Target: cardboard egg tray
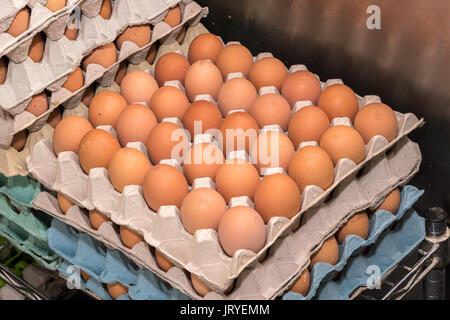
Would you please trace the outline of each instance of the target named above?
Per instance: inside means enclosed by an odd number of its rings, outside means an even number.
[[[310,255],[353,214],[367,208],[379,205],[385,196],[396,187],[407,182],[418,170],[421,159],[420,151],[418,145],[405,138],[393,147],[387,155],[383,154],[372,160],[363,170],[360,176],[347,179],[337,187],[332,198],[319,206],[309,209],[302,221],[302,226],[296,232],[290,232],[290,228],[276,234],[285,236],[270,249],[268,257],[261,263],[257,260],[261,254],[242,252],[233,258],[227,257],[229,261],[236,264],[247,258],[241,265],[241,271],[234,290],[228,295],[211,292],[205,297],[215,299],[273,299],[288,285],[290,280],[308,266]],[[124,191],[121,204],[111,204],[124,209],[120,215],[117,211],[109,213],[113,222],[119,224],[127,221],[126,225],[143,234],[146,241],[166,255],[176,266],[166,273],[159,269],[147,243],[141,242],[131,249],[126,248],[121,242],[119,234],[110,223],[104,223],[98,231],[92,230],[86,213],[77,206],[72,206],[65,215],[61,213],[55,198],[47,193],[41,193],[33,203],[35,207],[52,215],[81,231],[86,232],[110,247],[119,249],[132,259],[142,268],[148,268],[166,280],[174,287],[197,299],[201,298],[193,291],[184,269],[196,274],[211,287],[220,292],[224,292],[232,283],[234,278],[227,278],[225,271],[231,270],[227,265],[216,262],[218,257],[225,256],[217,240],[217,233],[212,230],[198,230],[195,236],[190,235],[190,241],[185,245],[180,241],[162,240],[155,237],[179,237],[188,235],[180,221],[176,210],[164,207],[156,214],[151,212],[143,201],[140,186],[127,186]],[[55,179],[61,170],[55,168],[51,170],[42,166],[35,171],[51,173]],[[176,255],[190,261],[184,265],[172,257]],[[220,275],[229,281],[223,281],[223,285],[214,285]],[[159,222],[152,232],[150,223],[152,219]],[[90,183],[84,190],[95,191]],[[110,200],[97,198],[103,205]],[[124,210],[130,218],[126,221],[123,214]],[[278,264],[286,264],[289,268],[280,268]],[[170,229],[174,225],[178,225],[178,229]],[[41,153],[45,155],[45,151],[39,149]],[[73,178],[79,173],[72,173]],[[90,172],[97,171],[102,169],[94,169]],[[42,140],[42,145],[48,144]],[[53,160],[47,159],[48,164]],[[168,246],[172,242],[177,244]],[[157,244],[158,239],[162,245]],[[279,221],[284,219],[275,218]],[[251,267],[246,269],[242,266]]]
[[[162,21],[171,5],[175,5],[177,2],[166,0],[155,1],[137,0],[132,2],[123,0],[115,0],[111,19],[105,20],[99,16],[92,18],[82,18],[80,33],[76,41],[70,41],[64,37],[57,41],[46,41],[45,58],[39,63],[35,63],[29,58],[20,64],[10,64],[8,69],[7,78],[4,84],[0,86],[0,104],[4,110],[0,115],[0,146],[9,146],[15,133],[30,127],[32,131],[38,130],[45,122],[54,108],[61,104],[68,109],[76,107],[80,102],[85,91],[90,85],[96,81],[103,86],[110,86],[113,82],[121,62],[127,59],[134,64],[142,62],[155,42],[168,43],[173,42],[185,25],[191,26],[196,25],[209,11],[190,0],[184,0],[179,4],[183,15],[180,25],[173,28]],[[118,61],[106,69],[96,64],[90,64],[84,74],[84,86],[77,91],[71,92],[62,87],[68,76],[81,62],[82,58],[99,46],[112,41],[129,25],[143,24],[148,22],[154,25],[151,42],[140,48],[130,41],[126,41],[118,53]],[[41,92],[46,88],[52,92],[49,101],[49,109],[43,114],[37,117],[25,110],[33,95]],[[53,63],[57,61],[62,63]]]

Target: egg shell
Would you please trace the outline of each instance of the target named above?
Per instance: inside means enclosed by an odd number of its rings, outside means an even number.
[[[27,134],[27,130],[24,130],[19,132],[14,135],[11,144],[11,146],[19,152],[23,150],[26,143],[28,132]]]
[[[174,7],[170,9],[169,9],[167,14],[163,21],[167,23],[169,26],[173,28],[179,24],[180,24],[181,20],[181,11],[179,6],[178,5]]]
[[[80,142],[78,153],[80,164],[85,173],[88,174],[92,168],[108,168],[110,161],[114,155],[121,147],[115,136],[108,132],[102,129],[93,129],[84,135]]]
[[[41,115],[47,111],[48,109],[48,102],[46,94],[43,92],[41,93],[33,96],[30,102],[25,110],[37,117]]]
[[[322,91],[318,99],[317,106],[324,110],[330,120],[337,117],[348,117],[352,121],[353,121],[358,111],[358,103],[357,98],[355,94],[352,89],[347,86],[343,84],[333,84]]]
[[[221,219],[227,209],[227,206],[224,199],[216,190],[208,188],[199,188],[193,190],[187,194],[182,203],[181,208],[181,220],[185,228],[189,233],[194,234],[197,230],[204,229],[212,229],[217,231],[218,226]]]
[[[156,57],[158,47],[156,46],[159,44],[155,43],[150,47],[150,49],[145,59],[151,65],[152,65]]]
[[[91,277],[91,276],[82,270],[80,270],[81,277],[82,277],[85,282],[87,282]]]
[[[122,192],[124,187],[128,185],[137,185],[142,186],[144,178],[151,166],[151,164],[147,157],[142,152],[132,148],[123,148],[116,152],[110,161],[108,168],[109,176],[112,184],[117,191]]]
[[[260,170],[263,168],[267,168],[282,167],[286,172],[295,151],[293,144],[287,136],[277,131],[268,131],[260,134],[258,137],[252,144],[250,148],[250,153],[253,164]]]
[[[354,129],[350,127],[342,125],[338,125],[331,127],[324,132],[320,140],[320,147],[324,149],[329,155],[335,166],[340,159],[347,158],[358,164],[364,160],[365,156],[365,145],[363,140],[359,133]]]
[[[8,63],[6,59],[6,57],[0,57],[0,84],[2,84],[5,82],[7,73]]]
[[[305,269],[302,273],[300,277],[298,278],[294,284],[291,289],[291,291],[298,293],[304,296],[304,297],[307,296],[310,286],[310,273],[308,269]]]
[[[216,105],[211,102],[204,100],[199,100],[194,102],[189,106],[184,115],[183,120],[183,124],[184,128],[188,130],[192,138],[196,134],[204,134],[207,130],[220,127],[222,120],[222,113]],[[195,127],[195,123],[197,120],[197,127]],[[194,130],[197,128],[197,132]]]
[[[70,26],[72,27],[67,26],[64,33],[65,37],[69,40],[74,41],[76,40],[78,36],[79,30],[76,26]]]
[[[279,92],[284,80],[288,76],[288,72],[286,66],[278,59],[271,57],[266,57],[255,62],[250,70],[249,79],[254,85],[258,91],[261,87],[268,86],[275,86]]]
[[[81,140],[86,133],[93,129],[92,125],[88,120],[81,116],[75,115],[71,116],[68,116],[62,119],[57,125],[54,131],[53,136],[53,146],[56,156],[61,152],[70,151],[77,153],[79,146]]]
[[[155,250],[155,255],[156,261],[159,267],[160,268],[164,271],[166,272],[172,268],[174,266],[161,252],[157,250]]]
[[[257,122],[251,115],[246,112],[234,112],[227,116],[221,123],[219,128],[222,136],[224,149],[226,154],[232,151],[241,150],[245,150],[248,154],[250,146],[257,138],[259,134],[259,128]]]
[[[89,106],[91,102],[95,95],[95,82],[85,89],[85,90],[82,96],[81,102],[86,106]]]
[[[185,82],[185,88],[190,101],[194,101],[195,96],[199,95],[208,94],[215,100],[217,100],[218,93],[222,85],[222,76],[218,68],[212,63],[206,60],[199,60],[190,66],[186,73]]]
[[[75,92],[76,91],[82,87],[84,83],[84,76],[82,71],[81,68],[77,67],[76,68],[73,72],[69,74],[67,79],[65,83],[61,86],[71,92]]]
[[[255,253],[259,252],[264,246],[266,239],[265,225],[263,220],[257,211],[249,207],[243,206],[236,206],[227,210],[219,223],[218,232],[219,241],[223,249],[228,256],[233,256],[237,250],[242,249],[253,251]]]
[[[128,293],[128,289],[126,286],[119,282],[117,282],[113,284],[107,284],[107,289],[110,295],[114,300],[121,296],[121,295],[126,294]]]
[[[62,112],[60,108],[55,108],[50,114],[48,120],[47,118],[47,122],[51,127],[56,128],[57,124],[62,120]]]
[[[28,29],[30,20],[30,11],[28,7],[25,7],[18,11],[11,24],[6,32],[12,36],[17,37]]]
[[[295,102],[300,101],[308,100],[313,102],[313,104],[316,104],[321,91],[321,87],[320,82],[313,73],[305,70],[299,70],[288,75],[285,79],[282,85],[281,93],[289,102],[293,109]]]
[[[120,114],[127,106],[127,102],[123,96],[116,92],[106,90],[101,92],[94,96],[89,105],[88,118],[94,127],[105,125],[115,126],[118,118]]]
[[[58,192],[57,197],[59,207],[64,215],[65,214],[66,214],[68,210],[72,205],[73,207],[73,203],[62,194]]]
[[[187,97],[182,90],[179,89],[172,86],[164,86],[156,90],[153,95],[150,104],[152,110],[158,120],[161,121],[165,118],[175,117],[182,120],[186,111],[190,105]]]
[[[192,185],[194,179],[198,178],[209,177],[214,180],[215,177],[220,165],[224,163],[224,156],[222,151],[218,147],[213,144],[209,143],[198,143],[200,144],[195,144],[188,150],[183,159],[183,165],[184,173],[187,179],[189,184]]]
[[[312,270],[314,265],[319,262],[322,262],[327,263],[331,265],[335,265],[339,260],[339,249],[337,241],[335,237],[333,236],[332,236],[326,240],[323,244],[321,248],[311,257],[311,262],[309,267],[311,271]]]
[[[191,273],[190,276],[193,288],[197,293],[199,295],[203,297],[211,291],[211,289],[202,281],[194,274]]]
[[[189,189],[187,181],[182,172],[170,165],[166,164],[157,164],[149,170],[144,179],[143,186],[143,191],[144,199],[152,210],[156,212],[159,210],[160,206],[164,206],[173,205],[180,208],[183,200],[189,192]]]
[[[130,249],[132,249],[136,244],[144,241],[142,236],[138,233],[134,231],[123,225],[120,225],[119,231],[121,239],[124,245]]]
[[[326,190],[334,183],[334,168],[332,160],[326,152],[319,147],[313,146],[305,146],[297,151],[294,155],[289,165],[288,172],[290,177],[296,182],[299,189],[302,193],[306,186],[311,185],[319,186],[322,190]]]
[[[254,200],[255,208],[262,217],[266,224],[273,217],[283,217],[290,219],[299,211],[301,206],[300,199],[300,192],[298,187],[294,180],[285,174],[274,174],[266,176],[261,180],[257,184],[254,195]]]
[[[255,167],[245,160],[239,159],[232,159],[227,161],[219,167],[215,178],[216,188],[218,192],[222,195],[227,203],[229,203],[230,199],[234,197],[247,196],[253,201],[253,199],[256,187],[260,180],[259,174]]]
[[[130,41],[136,44],[140,48],[144,46],[150,42],[151,38],[151,29],[149,24],[145,24],[143,25],[139,25],[131,26],[127,27],[123,33],[118,36],[116,40],[117,48],[121,49],[124,42],[126,41]]]
[[[31,44],[29,48],[28,55],[33,62],[37,63],[41,62],[42,59],[44,55],[45,43],[44,38],[41,33],[37,33],[33,38]]]
[[[250,51],[244,46],[240,44],[231,44],[224,47],[220,52],[217,58],[216,63],[224,79],[230,73],[241,72],[247,79],[253,64],[253,57]]]
[[[259,128],[263,128],[264,126],[276,124],[280,126],[284,132],[288,129],[289,122],[291,115],[291,110],[290,106],[288,102],[285,98],[278,94],[269,93],[258,97],[256,99],[251,106],[250,113],[258,123]]]
[[[120,86],[121,82],[127,73],[128,65],[127,60],[123,60],[119,65],[119,68],[116,74],[114,81]]]
[[[398,130],[398,123],[394,111],[388,106],[382,103],[372,103],[361,108],[354,119],[354,126],[363,138],[366,144],[376,135],[380,135],[385,137],[390,142],[397,136]]]
[[[90,210],[89,213],[89,219],[92,227],[96,230],[98,230],[104,222],[110,221],[110,218],[109,218],[105,215],[97,210]]]
[[[232,110],[242,109],[248,112],[253,103],[257,97],[257,92],[255,88],[252,83],[248,80],[243,78],[234,78],[225,82],[219,91],[217,100],[220,108],[224,116],[225,116]]]
[[[367,213],[364,211],[362,211],[357,213],[353,216],[340,228],[336,234],[336,238],[339,244],[342,244],[348,235],[356,235],[366,240],[368,236],[370,228],[370,222]]]
[[[322,135],[330,126],[330,122],[325,112],[321,109],[315,106],[306,106],[297,111],[292,117],[289,123],[288,128],[288,135],[295,147],[298,147],[300,143],[310,141],[319,141]]]
[[[185,37],[187,29],[187,25],[183,25],[180,30],[176,38],[176,41],[180,44],[182,43]]]
[[[197,61],[202,60],[210,60],[215,63],[220,52],[224,47],[222,41],[215,35],[211,33],[205,33],[197,36],[191,43],[189,47],[188,54],[188,58],[190,63],[192,64]]]
[[[122,109],[115,123],[115,127],[120,144],[125,147],[127,143],[140,141],[141,142],[146,143],[151,130],[157,125],[157,120],[153,112],[148,107],[141,104],[131,104]]]
[[[47,0],[46,5],[45,5],[50,11],[55,12],[62,9],[66,6],[66,0]]]
[[[183,158],[183,153],[189,148],[189,139],[184,130],[179,126],[170,122],[160,122],[151,131],[148,137],[146,144],[148,154],[153,164],[158,164],[161,160],[173,158],[180,162]]]
[[[87,57],[83,59],[82,64],[83,69],[87,71],[87,66],[90,64],[97,64],[103,66],[104,68],[108,68],[116,62],[118,57],[117,54],[117,49],[113,42],[95,48]]]
[[[378,207],[377,207],[375,211],[380,210],[386,210],[392,213],[392,214],[396,214],[398,210],[400,204],[401,196],[400,189],[396,188],[385,198],[382,204]]]
[[[126,100],[128,104],[143,102],[149,105],[154,92],[158,89],[158,85],[155,79],[148,73],[140,70],[136,70],[129,73],[124,77],[121,83],[121,87],[120,92]]]
[[[159,86],[163,86],[166,81],[179,80],[184,86],[186,73],[190,66],[189,61],[181,54],[174,52],[168,52],[159,58],[156,63],[154,72],[156,81],[158,82]]]
[[[110,19],[112,11],[112,5],[111,0],[103,0],[102,5],[101,5],[99,14],[102,18],[106,20]]]

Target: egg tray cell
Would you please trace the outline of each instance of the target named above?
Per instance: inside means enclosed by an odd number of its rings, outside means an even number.
[[[366,240],[356,235],[350,235],[346,237],[343,243],[339,245],[339,260],[337,264],[333,266],[327,263],[320,262],[315,264],[311,272],[311,283],[309,293],[304,297],[300,294],[293,292],[288,292],[282,299],[304,299],[308,300],[315,297],[318,290],[322,292],[319,286],[323,286],[331,282],[336,273],[341,271],[344,273],[337,283],[344,283],[344,286],[349,281],[354,283],[353,279],[347,280],[348,274],[348,264],[352,262],[352,257],[359,254],[364,247],[374,246],[369,249],[376,254],[369,254],[363,258],[367,262],[373,262],[367,265],[375,265],[381,262],[383,264],[386,259],[386,255],[379,255],[378,248],[385,237],[394,240],[389,244],[395,250],[399,250],[401,254],[406,254],[414,248],[409,245],[423,239],[422,233],[412,235],[410,230],[404,231],[403,228],[409,228],[405,224],[412,224],[406,221],[412,220],[415,224],[418,220],[411,217],[412,207],[424,192],[412,186],[408,185],[403,188],[401,195],[401,200],[399,208],[395,215],[385,210],[378,210],[370,220],[370,232]],[[386,230],[393,222],[397,222],[403,219],[406,220],[392,230]],[[395,261],[400,255],[395,253],[392,257],[392,261]],[[423,226],[423,222],[416,225],[414,231]]]
[[[56,199],[48,193],[41,193],[33,203],[36,208],[42,210],[103,242],[108,246],[121,250],[141,267],[150,269],[169,282],[174,287],[196,299],[200,298],[191,288],[190,283],[182,268],[197,275],[211,287],[219,293],[223,287],[227,288],[233,283],[233,278],[227,278],[228,272],[240,262],[237,258],[246,259],[244,263],[250,261],[247,269],[242,268],[234,291],[227,296],[212,292],[205,298],[222,299],[273,299],[288,285],[289,281],[307,267],[310,255],[317,251],[321,244],[355,213],[369,207],[378,206],[386,195],[399,185],[405,184],[418,170],[421,160],[420,151],[417,144],[405,137],[400,143],[396,144],[388,154],[380,156],[370,162],[356,178],[348,179],[335,190],[332,198],[319,206],[310,209],[302,219],[303,225],[294,233],[288,229],[278,236],[285,236],[270,248],[268,256],[261,264],[256,259],[258,255],[242,250],[232,258],[226,256],[228,264],[217,262],[217,257],[223,257],[224,254],[217,239],[217,233],[213,230],[198,230],[185,245],[180,241],[168,241],[160,240],[163,245],[155,245],[154,235],[147,220],[157,218],[159,222],[154,230],[162,237],[168,237],[186,234],[176,210],[169,210],[168,206],[156,214],[149,211],[140,198],[142,190],[137,186],[127,186],[122,198],[126,203],[112,205],[126,210],[128,216],[133,212],[130,227],[139,231],[145,228],[144,236],[146,241],[163,253],[177,266],[165,273],[158,268],[147,243],[140,242],[131,250],[122,245],[119,234],[110,223],[104,223],[97,231],[92,229],[86,213],[77,206],[72,206],[64,216],[60,210]],[[111,216],[113,223],[121,224],[125,215],[114,213]],[[302,250],[294,249],[297,243],[302,243]],[[96,190],[90,185],[86,187],[90,192]],[[178,259],[173,258],[174,250]],[[277,221],[282,218],[272,218]],[[174,246],[167,246],[172,242]],[[280,263],[285,265],[280,268]]]
[[[15,133],[19,132],[29,127],[33,132],[45,124],[51,112],[61,104],[66,108],[74,108],[79,104],[86,89],[96,81],[103,86],[108,86],[112,84],[121,62],[127,59],[134,64],[142,62],[155,42],[168,43],[172,42],[185,25],[195,25],[208,13],[192,0],[183,0],[180,5],[183,14],[181,23],[173,28],[163,21],[171,4],[176,2],[168,0],[149,1],[145,0],[115,0],[111,19],[105,21],[100,15],[93,18],[83,18],[81,22],[80,33],[76,41],[71,41],[64,37],[57,41],[46,41],[45,55],[40,63],[34,63],[29,57],[21,64],[9,64],[6,81],[0,88],[0,104],[4,110],[0,119],[0,146],[9,146]],[[68,76],[81,62],[83,57],[99,46],[112,41],[130,25],[149,23],[154,25],[152,32],[152,38],[150,43],[140,48],[131,41],[126,41],[118,53],[118,61],[106,69],[98,64],[90,64],[83,73],[85,82],[81,88],[73,92],[62,87]],[[46,88],[51,92],[48,111],[37,117],[25,110],[33,95],[41,92]]]
[[[59,272],[82,288],[90,290],[103,299],[111,299],[106,289],[102,284],[120,282],[129,288],[129,294],[122,297],[137,300],[157,300],[190,299],[179,291],[172,288],[161,279],[148,270],[137,268],[127,257],[117,250],[112,250],[105,248],[103,244],[85,233],[79,232],[66,224],[54,218],[48,232],[49,246],[62,257],[64,258],[64,263],[59,267]],[[83,270],[92,277],[86,282],[79,276],[78,269]]]

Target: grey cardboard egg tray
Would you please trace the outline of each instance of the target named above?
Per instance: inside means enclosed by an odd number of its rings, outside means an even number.
[[[191,0],[184,0],[180,4],[183,14],[181,25],[172,28],[162,21],[167,13],[168,5],[157,9],[158,15],[151,19],[152,15],[148,13],[147,18],[141,17],[142,12],[141,7],[128,8],[126,0],[116,0],[114,8],[122,9],[126,13],[117,16],[126,18],[105,20],[98,16],[91,19],[83,19],[82,33],[79,37],[80,41],[70,41],[65,37],[55,42],[46,42],[46,56],[41,63],[35,64],[29,58],[22,64],[16,66],[17,70],[8,70],[6,85],[0,86],[0,99],[12,101],[1,101],[0,105],[6,110],[0,113],[0,146],[8,146],[12,141],[14,134],[29,127],[34,131],[39,129],[44,123],[54,108],[61,104],[66,108],[73,108],[78,105],[86,89],[95,81],[99,82],[101,86],[108,86],[112,84],[121,62],[127,59],[134,64],[142,62],[147,55],[153,43],[157,41],[164,43],[172,43],[184,25],[196,25],[207,13],[207,9],[201,7]],[[146,23],[149,21],[155,24],[152,34],[152,41],[145,46],[140,48],[130,41],[126,41],[118,54],[118,61],[106,69],[96,64],[90,64],[84,74],[84,86],[77,91],[71,92],[61,87],[66,80],[68,75],[80,63],[82,58],[99,45],[110,42],[128,26],[130,19],[126,21],[127,16],[136,17],[130,20],[136,24]],[[49,100],[49,109],[43,114],[37,117],[25,110],[34,94],[41,92],[45,88],[53,91]],[[20,91],[25,99],[19,102],[16,98],[16,94],[11,91]],[[52,62],[56,60],[64,62],[56,64]],[[160,13],[163,7],[166,10]],[[159,2],[151,2],[156,5]],[[111,30],[106,32],[99,30]],[[165,4],[169,0],[164,0]],[[98,38],[102,35],[102,40]]]
[[[10,60],[15,63],[20,63],[26,59],[31,42],[34,36],[41,31],[45,32],[48,39],[53,40],[58,40],[64,35],[65,27],[70,17],[72,10],[83,0],[67,0],[66,6],[62,9],[55,12],[52,12],[44,6],[48,0],[2,0],[0,4],[0,56],[7,55]],[[14,18],[18,11],[26,6],[29,6],[31,12],[30,17],[30,23],[27,30],[17,37],[12,36],[6,32],[10,26]]]
[[[240,274],[231,293],[227,295],[216,292],[209,292],[203,299],[273,299],[287,291],[304,269],[308,267],[311,255],[318,250],[323,242],[334,233],[356,212],[378,206],[389,193],[398,186],[406,184],[419,169],[421,158],[420,150],[417,144],[405,137],[393,147],[388,154],[382,154],[373,159],[365,166],[360,175],[356,176],[356,172],[337,187],[332,198],[315,206],[306,212],[302,219],[300,228],[293,232],[289,229],[285,230],[282,237],[276,241],[264,261],[255,261]],[[176,265],[166,273],[159,268],[147,243],[141,241],[130,250],[122,244],[118,233],[111,222],[104,223],[96,232],[90,225],[86,212],[74,204],[64,215],[60,210],[56,198],[49,193],[41,192],[32,204],[38,209],[44,211],[81,231],[88,233],[108,247],[120,250],[142,268],[150,269],[178,289],[195,299],[202,299],[192,288],[188,275],[183,271],[184,267],[175,260],[170,259]],[[212,269],[212,273],[220,273],[222,268],[214,264],[213,255],[223,254],[220,247],[208,245],[211,236],[217,237],[213,230],[199,230],[194,237],[199,241],[198,246],[191,248],[195,253],[198,263]],[[158,213],[163,219],[172,216],[173,220],[179,220],[178,216],[173,216],[174,211],[166,207]],[[130,186],[123,192],[130,195],[140,193],[140,187]],[[176,243],[180,251],[191,251],[180,243]],[[162,223],[155,228],[160,228],[161,233],[168,232]],[[133,203],[127,203],[128,209],[137,208]],[[111,220],[116,223],[114,213]],[[176,236],[178,232],[169,232]],[[232,280],[225,288],[232,285]],[[147,224],[141,220],[140,225]],[[206,281],[200,274],[201,280]],[[136,221],[142,217],[135,217]]]

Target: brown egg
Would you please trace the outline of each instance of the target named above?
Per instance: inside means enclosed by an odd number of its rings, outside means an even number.
[[[267,57],[259,60],[255,62],[250,72],[249,76],[249,80],[253,83],[257,90],[265,86],[275,86],[279,92],[280,91],[284,80],[288,76],[288,72],[284,64],[279,60],[275,58],[271,57]]]
[[[289,122],[291,115],[291,110],[290,106],[288,102],[283,96],[276,94],[269,93],[258,97],[253,103],[250,109],[250,114],[254,117],[258,124],[260,128],[262,128],[267,125],[272,125],[276,124],[280,126],[284,132],[287,130]]]
[[[65,83],[61,86],[69,91],[74,92],[81,88],[83,86],[84,82],[84,76],[82,70],[78,67],[76,67],[76,68],[73,72],[69,74],[67,79]]]
[[[119,65],[119,68],[116,74],[115,79],[114,81],[120,86],[121,83],[127,72],[128,66],[127,60],[123,60]]]
[[[57,156],[60,152],[71,151],[77,153],[79,146],[81,140],[86,133],[93,129],[92,125],[88,120],[81,116],[75,115],[71,116],[68,116],[62,119],[57,125],[54,131],[53,136],[53,148]]]
[[[77,39],[79,31],[79,29],[76,23],[76,19],[74,18],[73,18],[70,24],[67,25],[65,30],[64,34],[68,40],[74,41]]]
[[[398,188],[396,188],[386,197],[382,204],[378,207],[377,207],[375,211],[380,210],[386,210],[392,213],[392,214],[396,214],[398,210],[400,203],[401,198],[401,194]]]
[[[232,197],[248,196],[253,201],[254,194],[256,187],[260,180],[259,174],[255,167],[245,160],[237,159],[232,159],[227,161],[219,167],[215,178],[216,188],[218,192],[222,195],[228,204]]]
[[[180,44],[182,43],[185,37],[187,29],[187,26],[185,25],[183,25],[180,30],[176,38],[176,41]]]
[[[183,200],[188,193],[189,190],[187,181],[182,172],[170,165],[164,164],[157,164],[149,170],[144,179],[143,186],[143,194],[146,201],[149,206],[153,211],[157,212],[161,206],[165,206],[174,205],[181,209],[181,204]]]
[[[95,83],[92,83],[91,85],[86,88],[83,94],[81,102],[86,106],[89,106],[91,102],[95,95]]]
[[[220,220],[227,210],[227,206],[224,199],[218,192],[213,189],[207,188],[201,188],[190,191],[184,199],[181,206],[181,220],[185,228],[189,233],[194,234],[197,230],[204,229],[210,229],[217,230]]]
[[[316,104],[321,91],[321,87],[320,82],[313,73],[305,70],[299,70],[287,76],[282,84],[281,93],[289,102],[293,109],[295,102],[299,101],[310,100],[314,104]]]
[[[43,92],[41,93],[33,96],[30,102],[25,110],[31,113],[35,116],[37,117],[41,115],[47,111],[48,109],[48,103],[46,94]]]
[[[180,24],[181,20],[181,11],[179,6],[178,5],[168,10],[168,14],[166,16],[164,20],[169,26],[173,28],[179,24]]]
[[[141,104],[130,104],[122,110],[117,119],[115,126],[120,144],[124,147],[130,142],[136,142],[138,141],[146,143],[151,130],[157,125],[157,120],[150,108]]]
[[[128,288],[124,285],[121,283],[117,282],[113,284],[107,284],[107,289],[109,293],[114,300],[121,296],[121,295],[129,293],[128,292]]]
[[[338,230],[336,234],[336,238],[339,244],[342,244],[348,235],[356,235],[366,240],[369,234],[370,224],[368,216],[365,211],[360,211],[362,212],[357,213],[352,217]]]
[[[136,231],[132,230],[127,227],[123,225],[120,225],[119,231],[121,239],[123,243],[127,248],[132,249],[136,244],[144,241],[143,236],[136,232]]]
[[[136,70],[129,73],[124,77],[121,83],[121,87],[120,92],[129,104],[140,102],[143,102],[149,105],[153,94],[158,88],[158,85],[155,79],[148,73],[140,70]]]
[[[37,33],[33,38],[28,52],[28,55],[33,62],[37,63],[41,62],[44,55],[45,43],[44,37],[43,37],[41,33]]]
[[[45,5],[50,11],[55,12],[62,9],[66,6],[66,0],[47,0],[46,5]]]
[[[0,85],[4,83],[6,79],[8,64],[8,60],[7,62],[6,57],[0,57]]]
[[[190,105],[186,111],[183,118],[183,125],[190,133],[191,138],[193,138],[195,134],[201,134],[205,132],[210,129],[219,128],[222,121],[222,114],[218,107],[214,104],[208,101],[204,100],[198,100]],[[197,124],[198,127],[195,127],[195,122],[199,122]],[[198,128],[196,133],[194,128]]]
[[[121,112],[127,107],[127,103],[124,97],[117,92],[109,91],[103,91],[94,96],[94,97],[89,105],[88,118],[91,123],[95,127],[103,125],[108,125],[115,126],[117,120]]]
[[[117,47],[120,50],[122,46],[125,41],[130,41],[134,43],[139,47],[142,47],[149,43],[151,39],[151,29],[149,24],[145,24],[142,25],[129,26],[123,33],[118,36],[116,41]]]
[[[353,160],[357,165],[365,159],[365,145],[363,140],[359,133],[353,128],[342,125],[338,125],[328,128],[323,134],[320,140],[320,147],[324,149],[328,153],[332,160],[335,166],[340,159],[347,158]]]
[[[289,165],[288,172],[290,177],[296,182],[299,189],[302,192],[307,185],[314,185],[326,190],[333,184],[334,178],[334,169],[332,160],[326,152],[319,147],[313,146],[306,146],[297,151],[294,155]]]
[[[266,176],[258,182],[254,195],[254,200],[255,208],[262,217],[265,223],[268,223],[272,217],[284,217],[291,219],[296,213],[300,211],[301,204],[300,201],[300,192],[298,187],[294,180],[285,174],[274,174]]]
[[[318,107],[324,110],[330,120],[336,117],[348,117],[352,122],[358,110],[358,102],[355,94],[352,89],[345,85],[341,84],[335,84],[330,86],[323,90],[319,97],[318,102]]]
[[[156,57],[157,51],[157,43],[154,43],[150,48],[150,49],[146,57],[146,61],[151,65],[152,65]]]
[[[90,170],[93,168],[108,168],[110,161],[114,155],[121,147],[117,139],[110,133],[101,129],[93,129],[84,135],[80,142],[78,153],[80,164],[85,173],[89,174]]]
[[[146,143],[147,151],[153,164],[158,164],[161,160],[173,158],[180,162],[183,158],[183,155],[189,146],[189,139],[182,127],[170,122],[160,122],[151,130]]]
[[[110,161],[108,169],[110,179],[112,184],[117,191],[122,192],[124,187],[130,185],[137,185],[142,186],[144,178],[151,166],[150,162],[144,153],[133,148],[123,148],[116,152]]]
[[[224,79],[229,73],[240,72],[247,78],[254,63],[252,54],[245,46],[238,44],[232,44],[224,47],[220,52],[217,58],[216,63],[222,74]]]
[[[312,256],[311,261],[309,268],[311,270],[312,270],[315,263],[322,262],[327,263],[331,265],[335,265],[339,260],[339,249],[338,244],[335,237],[333,236],[332,236],[326,240],[323,244],[321,248]]]
[[[162,270],[166,272],[171,269],[174,265],[159,251],[155,249],[155,255],[156,261],[158,265]]]
[[[307,296],[310,286],[310,273],[308,269],[305,269],[302,273],[300,277],[298,278],[294,284],[291,289],[291,291],[298,293],[304,296],[304,297]]]
[[[365,106],[357,113],[354,122],[355,129],[360,133],[366,143],[368,143],[373,136],[378,135],[384,136],[390,143],[397,136],[398,130],[398,123],[394,111],[388,106],[382,103],[373,103]]]
[[[51,112],[47,121],[47,122],[51,127],[56,128],[57,124],[61,121],[62,117],[62,112],[60,108],[56,108]]]
[[[288,130],[288,135],[291,140],[296,148],[298,147],[300,143],[310,141],[314,141],[319,142],[322,135],[330,126],[330,122],[325,112],[321,109],[315,106],[306,106],[297,111],[292,117],[289,123]]]
[[[225,82],[221,88],[218,95],[218,104],[224,116],[227,116],[230,111],[233,110],[242,109],[248,112],[253,103],[257,97],[257,93],[255,88],[251,82],[246,79],[240,78],[235,78]]]
[[[201,280],[194,274],[191,273],[190,276],[193,288],[197,293],[199,295],[203,297],[211,291],[211,289]]]
[[[156,81],[158,82],[159,86],[163,86],[166,81],[178,80],[184,85],[186,73],[190,66],[188,60],[181,54],[174,52],[169,52],[160,57],[156,63],[154,72]]]
[[[224,156],[222,151],[218,147],[213,144],[209,143],[202,143],[194,145],[188,150],[183,159],[183,163],[184,173],[187,179],[190,186],[196,178],[209,177],[214,180],[215,177],[220,165],[224,163]]]
[[[222,122],[219,128],[221,132],[223,141],[223,148],[226,154],[232,151],[239,150],[244,150],[249,154],[249,148],[259,135],[259,128],[257,123],[255,119],[249,114],[245,112],[241,112],[237,111],[239,112],[234,112],[227,116]]]
[[[80,270],[81,277],[82,277],[85,282],[87,282],[91,277],[91,276],[82,270]]]
[[[153,95],[150,104],[150,106],[159,122],[160,121],[165,118],[173,117],[177,117],[178,119],[182,120],[185,113],[189,106],[189,101],[187,97],[182,90],[175,87],[169,86],[164,86],[156,90]]]
[[[192,64],[199,60],[210,60],[215,63],[220,52],[224,47],[222,41],[215,35],[211,33],[205,33],[197,36],[191,43],[189,47],[188,56],[189,62]]]
[[[12,36],[17,37],[28,29],[30,20],[30,11],[28,7],[25,7],[18,11],[11,24],[6,32]]]
[[[26,143],[28,133],[26,129],[15,134],[12,140],[11,145],[11,146],[19,152],[22,151]]]
[[[89,64],[97,64],[103,66],[104,68],[108,68],[116,62],[118,57],[117,53],[117,49],[113,42],[100,46],[93,50],[91,54],[84,58],[82,64],[83,69],[86,70]]]
[[[256,253],[260,251],[264,247],[266,236],[265,225],[260,215],[252,208],[244,206],[237,206],[227,210],[219,223],[218,232],[219,241],[223,249],[229,256],[233,256],[236,251],[240,249],[244,249],[252,251]]]
[[[251,144],[250,153],[252,161],[260,171],[261,168],[277,167],[281,167],[286,171],[295,151],[293,144],[285,134],[274,131],[269,131],[259,135],[257,139]]]
[[[110,218],[105,215],[97,210],[90,210],[89,213],[89,219],[92,226],[95,230],[98,230],[104,222],[110,221]]]
[[[208,61],[204,60],[199,60],[190,66],[186,73],[185,82],[185,88],[190,101],[194,101],[195,96],[205,94],[209,94],[215,100],[217,100],[218,93],[222,85],[222,76],[218,68],[212,63]]]
[[[103,19],[107,20],[111,17],[112,9],[112,5],[111,0],[103,0],[100,10],[99,14]]]
[[[63,214],[66,214],[69,208],[73,206],[74,205],[70,200],[60,193],[58,193],[57,196],[58,204]]]

